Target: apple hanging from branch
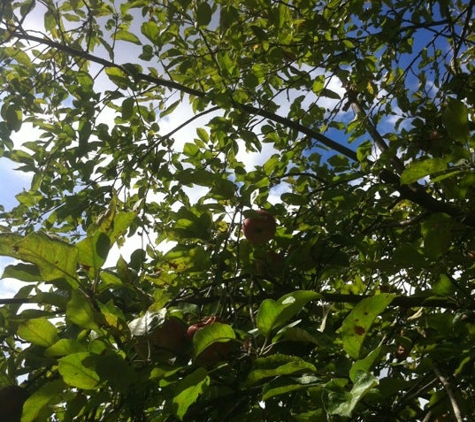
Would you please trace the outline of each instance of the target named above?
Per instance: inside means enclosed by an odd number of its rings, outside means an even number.
[[[245,237],[249,242],[256,244],[262,244],[271,240],[275,235],[277,226],[275,218],[268,211],[262,210],[258,210],[253,213],[254,215],[249,217],[244,220],[242,229]]]

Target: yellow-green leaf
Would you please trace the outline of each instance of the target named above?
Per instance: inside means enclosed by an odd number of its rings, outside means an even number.
[[[341,332],[343,341],[343,347],[350,357],[360,359],[360,352],[364,341],[375,319],[392,301],[397,296],[394,294],[380,294],[375,296],[369,297],[362,300],[357,304],[343,322],[342,326],[339,331]]]
[[[100,383],[100,377],[96,372],[83,364],[86,359],[92,357],[93,355],[87,352],[81,352],[66,356],[60,359],[58,365],[58,370],[62,377],[65,383],[73,387],[84,389],[94,389],[98,387]]]
[[[35,345],[45,347],[50,347],[59,340],[56,327],[45,318],[37,318],[35,319],[31,319],[21,323],[18,328],[18,335],[23,339]]]

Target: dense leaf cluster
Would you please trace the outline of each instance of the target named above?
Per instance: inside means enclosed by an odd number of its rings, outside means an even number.
[[[19,383],[28,391],[21,421],[300,421],[473,421],[474,384],[475,134],[474,2],[458,0],[399,1],[237,0],[120,0],[14,0],[0,4],[0,156],[31,176],[31,186],[16,196],[16,206],[1,210],[0,255],[16,260],[4,269],[3,278],[25,282],[14,298],[2,300],[0,311],[0,386]],[[242,235],[242,222],[256,209],[267,209],[279,222],[274,239],[264,244],[253,244]]]

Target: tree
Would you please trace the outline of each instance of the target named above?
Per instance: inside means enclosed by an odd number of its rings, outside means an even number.
[[[18,205],[2,211],[0,255],[15,259],[2,276],[26,282],[14,298],[1,300],[1,385],[20,383],[30,394],[23,407],[23,422],[38,421],[399,421],[472,420],[475,378],[474,259],[475,250],[474,117],[475,86],[473,17],[474,1],[366,1],[174,0],[88,1],[15,0],[1,3],[1,157],[18,164],[18,170],[32,175],[31,187],[17,195]],[[242,236],[242,222],[261,208],[271,213],[279,223],[274,238],[258,245]],[[111,263],[111,255],[120,245],[122,254]]]

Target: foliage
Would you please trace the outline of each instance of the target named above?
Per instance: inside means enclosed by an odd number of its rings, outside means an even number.
[[[397,1],[158,0],[88,1],[13,0],[0,5],[1,156],[32,177],[30,188],[16,195],[18,205],[1,213],[0,255],[15,259],[2,276],[26,282],[12,300],[2,300],[0,311],[2,385],[21,383],[31,394],[23,408],[23,422],[42,421],[395,421],[473,420],[474,372],[475,138],[474,2],[461,0]],[[249,211],[267,209],[279,221],[275,237],[266,244],[252,244],[242,236],[241,226]],[[196,329],[196,335],[164,328],[171,320]]]

